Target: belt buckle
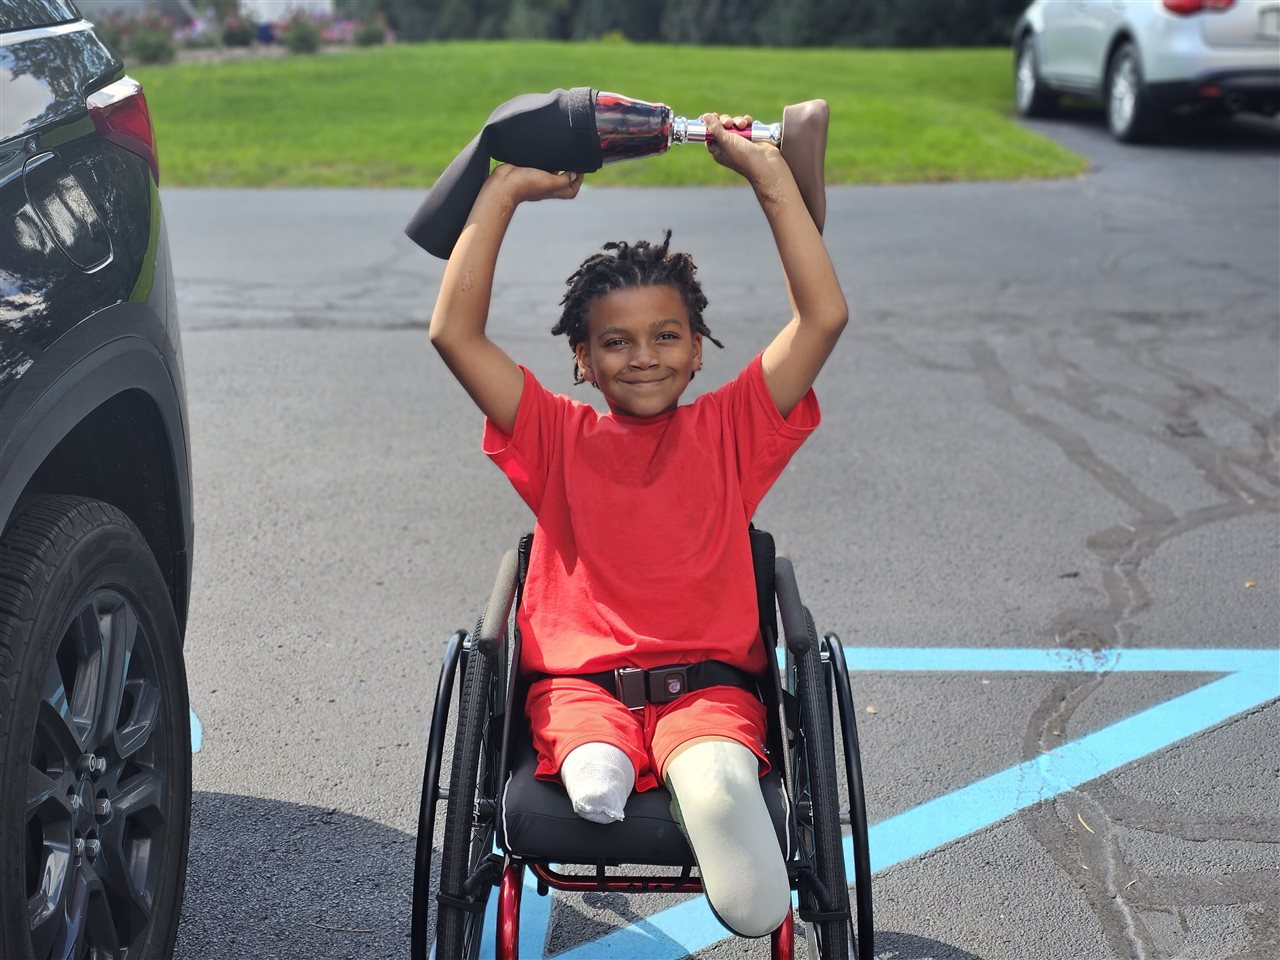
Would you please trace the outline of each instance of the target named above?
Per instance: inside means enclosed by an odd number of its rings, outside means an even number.
[[[630,667],[614,669],[615,691],[616,697],[631,711],[643,709],[647,701],[646,678],[646,671],[640,668]]]
[[[688,665],[659,668],[649,671],[649,677],[650,699],[656,703],[668,703],[682,696],[689,691]]]

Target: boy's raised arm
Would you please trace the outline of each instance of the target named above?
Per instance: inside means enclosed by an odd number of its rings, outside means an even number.
[[[582,179],[581,174],[552,174],[539,170],[502,165],[495,169],[485,183],[448,261],[429,326],[430,340],[456,378],[489,420],[506,434],[513,432],[524,379],[516,363],[486,335],[495,265],[501,244],[518,203],[549,198],[569,199],[577,195]]]
[[[782,263],[795,315],[764,351],[762,359],[765,382],[780,412],[787,417],[808,392],[847,323],[848,307],[823,240],[807,210],[793,176],[781,153],[770,144],[752,143],[723,129],[726,124],[749,129],[752,117],[704,116],[713,139],[708,145],[715,160],[743,175],[752,186],[771,228]]]

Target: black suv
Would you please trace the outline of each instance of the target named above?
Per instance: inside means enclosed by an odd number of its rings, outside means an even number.
[[[191,794],[191,731],[182,647],[190,588],[192,528],[190,466],[179,332],[151,122],[142,92],[69,0],[4,0],[0,5],[0,958],[155,960],[173,952],[185,878]]]

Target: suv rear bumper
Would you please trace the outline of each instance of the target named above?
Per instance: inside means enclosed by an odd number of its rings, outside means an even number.
[[[1280,110],[1280,69],[1241,69],[1205,72],[1185,81],[1152,83],[1147,86],[1146,93],[1152,103],[1163,109],[1171,109],[1200,106],[1224,106],[1234,110],[1244,110],[1273,114]]]

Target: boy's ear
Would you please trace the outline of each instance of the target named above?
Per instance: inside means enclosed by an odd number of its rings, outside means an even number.
[[[693,353],[695,369],[701,369],[702,361],[703,335],[696,333],[692,335],[693,343]]]
[[[574,348],[575,355],[580,373],[584,381],[594,382],[594,376],[591,367],[588,345],[585,343],[579,343]]]

